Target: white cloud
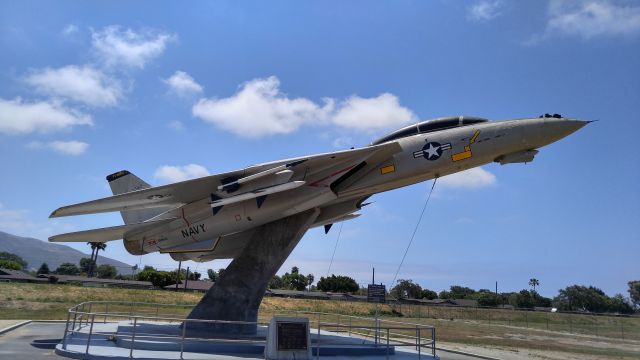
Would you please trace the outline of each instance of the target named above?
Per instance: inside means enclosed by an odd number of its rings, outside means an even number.
[[[418,120],[411,110],[401,106],[397,97],[388,93],[383,93],[377,97],[371,98],[362,98],[358,96],[352,96],[340,104],[340,105],[332,119],[334,123],[342,127],[353,129],[361,130],[382,129],[405,124],[414,121]]]
[[[122,96],[122,89],[119,81],[108,76],[99,70],[88,66],[80,66],[71,65],[57,69],[48,68],[36,70],[26,77],[25,81],[39,92],[50,96],[67,98],[76,101],[92,106],[101,107],[116,105],[119,100]]]
[[[169,87],[172,92],[180,96],[190,96],[198,94],[203,91],[203,87],[194,80],[188,73],[181,71],[176,71],[172,76],[167,79],[163,80]]]
[[[77,26],[73,24],[69,24],[63,28],[60,33],[62,36],[66,37],[70,37],[77,33],[79,30]]]
[[[472,189],[490,186],[496,183],[496,176],[480,167],[476,167],[468,170],[448,175],[438,179],[438,187],[455,188],[461,188]]]
[[[286,134],[296,131],[301,125],[335,124],[346,128],[362,130],[377,129],[400,125],[416,119],[415,115],[409,110],[399,105],[399,101],[394,95],[385,93],[373,98],[364,98],[353,96],[340,103],[337,109],[335,99],[325,98],[323,106],[305,98],[290,98],[279,90],[280,83],[277,77],[273,76],[267,78],[258,78],[242,84],[237,93],[227,98],[202,98],[192,108],[193,115],[237,135],[247,137],[257,137],[276,134]]]
[[[39,142],[35,141],[28,144],[27,147],[34,149],[40,149],[45,148],[50,149],[61,154],[68,155],[77,156],[85,153],[89,146],[89,144],[84,142],[72,140],[73,141],[54,141],[46,143]]]
[[[25,134],[35,132],[43,133],[60,130],[67,129],[77,125],[92,125],[92,120],[90,116],[75,110],[67,108],[58,103],[49,101],[31,102],[25,102],[20,98],[16,98],[12,100],[7,100],[0,98],[0,133],[12,135],[17,134]]]
[[[113,25],[105,28],[101,31],[95,32],[92,31],[92,45],[95,52],[105,65],[110,66],[125,65],[142,69],[149,61],[163,53],[168,43],[176,39],[175,35],[155,30],[145,30],[136,32],[131,29]]]
[[[624,2],[605,0],[587,0],[583,1],[575,0],[553,0],[549,2],[547,24],[544,34],[535,35],[526,43],[533,44],[557,34],[580,37],[586,40],[600,36],[630,36],[640,34],[640,5],[634,5]]]
[[[477,2],[471,6],[467,9],[467,19],[474,21],[487,21],[491,20],[500,15],[500,10],[502,6],[502,1],[498,0],[490,1],[486,0],[482,0]]]
[[[223,129],[241,136],[250,137],[258,137],[266,135],[291,133],[304,123],[314,121],[322,121],[333,106],[332,102],[328,102],[322,108],[310,100],[303,98],[290,99],[279,90],[280,81],[274,76],[264,79],[255,79],[243,84],[238,92],[231,97],[219,99],[200,99],[192,108],[192,114]]]
[[[204,166],[196,164],[190,164],[183,166],[173,166],[165,165],[158,168],[155,172],[154,176],[159,179],[169,182],[175,182],[184,181],[190,179],[202,177],[209,175],[209,172]]]

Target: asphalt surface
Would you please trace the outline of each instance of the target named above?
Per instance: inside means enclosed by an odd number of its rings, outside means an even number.
[[[61,340],[65,325],[64,323],[41,323],[33,322],[6,333],[0,336],[0,359],[5,360],[22,359],[39,360],[62,359],[68,359],[54,354],[54,348]],[[442,360],[477,360],[477,358],[468,356],[443,352],[439,352],[438,354]]]
[[[15,359],[31,359],[35,360],[46,359],[66,359],[55,355],[54,350],[55,344],[59,343],[64,331],[65,323],[29,323],[6,333],[0,336],[0,359],[12,360]]]

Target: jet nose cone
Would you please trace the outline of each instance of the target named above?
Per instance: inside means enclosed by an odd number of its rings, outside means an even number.
[[[592,121],[587,121],[575,119],[566,119],[545,119],[544,129],[544,133],[555,140],[563,138],[571,134],[580,129]]]

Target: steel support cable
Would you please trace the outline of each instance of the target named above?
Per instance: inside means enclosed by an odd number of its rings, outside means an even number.
[[[391,289],[396,282],[400,269],[403,264],[414,239],[421,222],[423,218],[424,214],[433,192],[436,184],[437,178],[434,178],[430,191],[426,200],[423,207],[417,223],[410,238],[410,240],[405,250],[404,254],[395,274],[392,282],[391,283]]]
[[[340,240],[341,233],[344,222],[343,220],[341,223],[340,221],[340,226],[338,234],[335,245],[334,246],[333,252],[330,263],[327,273],[327,279],[329,276],[330,272],[337,248],[339,240]]]

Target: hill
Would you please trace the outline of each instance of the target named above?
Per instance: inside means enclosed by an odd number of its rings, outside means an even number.
[[[65,245],[51,243],[37,239],[17,236],[0,231],[0,251],[6,251],[21,256],[24,260],[28,262],[28,270],[35,269],[36,271],[43,262],[47,263],[50,269],[54,271],[61,263],[68,262],[78,264],[81,258],[85,257],[88,258],[91,254],[84,253]],[[115,266],[119,273],[130,274],[131,265],[106,257],[98,255],[98,265],[103,264],[107,264]],[[90,251],[89,245],[86,251]]]

